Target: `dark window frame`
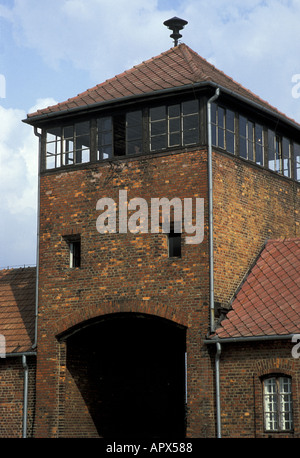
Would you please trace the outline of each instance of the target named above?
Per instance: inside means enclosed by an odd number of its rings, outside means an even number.
[[[113,110],[92,116],[87,119],[76,117],[73,122],[65,122],[59,125],[53,123],[53,127],[48,126],[43,129],[42,145],[41,172],[83,164],[136,156],[142,154],[150,154],[188,147],[204,146],[206,133],[205,124],[205,97],[192,97],[185,95],[177,102],[177,98],[165,98],[162,103],[158,103],[147,106],[143,103],[122,110],[115,114]],[[212,110],[220,111],[220,119],[212,114],[212,124],[213,146],[286,177],[300,182],[300,144],[292,140],[292,136],[276,132],[278,148],[277,153],[274,145],[271,153],[268,143],[268,132],[273,129],[259,117],[239,110],[237,106],[213,103]],[[164,127],[165,144],[151,149],[151,110],[162,106],[165,114],[161,120]],[[198,105],[196,109],[190,113],[197,120],[193,128],[198,131],[193,141],[184,142],[184,120],[188,120],[189,114],[184,113],[183,106],[192,102]],[[87,144],[85,148],[75,147],[80,138],[77,134],[77,125],[89,123]],[[112,123],[106,131],[99,132],[98,123],[106,119]],[[126,119],[130,117],[132,113],[139,113],[139,120],[135,123],[130,124]],[[243,137],[240,127],[240,119],[244,119],[247,125],[247,133]],[[245,153],[241,151],[242,141],[246,147]],[[69,128],[73,129],[70,135],[64,135]],[[47,138],[47,133],[53,134],[52,138]],[[176,113],[176,107],[180,107],[180,111]],[[290,148],[285,149],[288,142]],[[249,137],[249,128],[252,133]],[[98,136],[102,136],[101,142]],[[230,121],[227,120],[229,113]]]
[[[212,144],[217,147],[222,149],[234,155],[236,152],[236,115],[235,111],[217,103],[212,103],[211,117],[212,131]],[[232,115],[232,121],[229,119]],[[232,127],[231,122],[234,122]]]

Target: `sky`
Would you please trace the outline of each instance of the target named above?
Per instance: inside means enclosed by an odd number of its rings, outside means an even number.
[[[36,264],[37,202],[37,168],[38,144],[32,127],[22,122],[30,112],[64,101],[172,47],[171,32],[162,23],[175,15],[188,21],[180,40],[218,68],[288,116],[300,123],[300,0],[78,0],[0,0],[0,268],[11,267]]]

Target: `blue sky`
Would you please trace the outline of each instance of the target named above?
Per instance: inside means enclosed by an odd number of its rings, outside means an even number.
[[[187,20],[188,24],[183,31],[182,41],[227,74],[289,116],[300,122],[300,99],[292,96],[293,75],[300,75],[300,0],[292,0],[113,0],[0,0],[0,77],[0,85],[5,79],[5,92],[0,88],[0,267],[35,264],[36,238],[37,142],[31,127],[22,123],[28,112],[69,98],[123,71],[172,47],[170,32],[162,23],[167,19],[177,16]]]

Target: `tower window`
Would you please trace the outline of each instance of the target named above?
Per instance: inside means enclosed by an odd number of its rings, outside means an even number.
[[[199,141],[199,107],[198,100],[192,100],[168,106],[163,106],[155,107],[150,109],[150,150],[155,151],[177,146],[185,146],[197,144]]]
[[[85,163],[90,161],[90,122],[85,120],[84,122],[80,122],[73,125],[62,127],[55,127],[47,130],[46,135],[46,169],[50,169],[59,167],[63,165],[67,165]]]
[[[228,109],[223,108],[214,103],[212,105],[211,117],[212,125],[212,144],[234,154],[235,149],[235,116],[234,112]]]
[[[268,168],[276,172],[284,175],[290,178],[290,162],[291,164],[290,155],[290,142],[286,137],[281,137],[271,130],[268,130]]]

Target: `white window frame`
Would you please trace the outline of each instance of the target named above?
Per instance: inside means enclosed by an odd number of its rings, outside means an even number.
[[[292,394],[292,380],[290,377],[283,375],[273,375],[263,379],[263,393],[264,415],[264,426],[266,431],[270,432],[291,431],[293,428],[293,417]]]

